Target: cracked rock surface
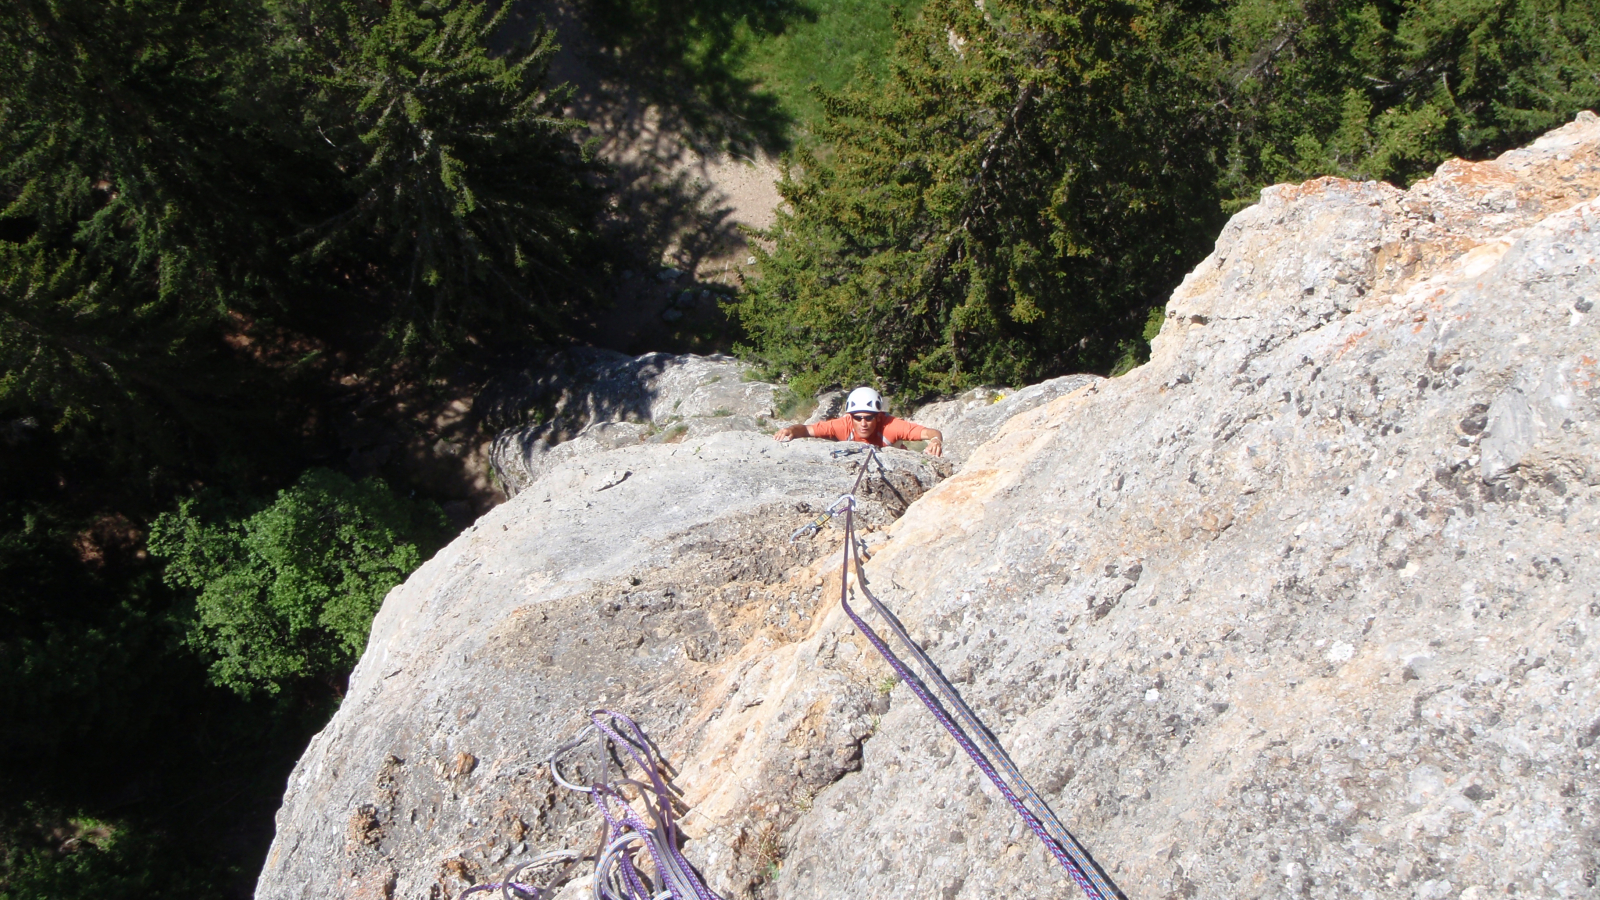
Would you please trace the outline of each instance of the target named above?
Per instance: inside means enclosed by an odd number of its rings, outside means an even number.
[[[1526,148],[1485,163],[1453,162],[1409,190],[1330,179],[1272,188],[1228,224],[1212,253],[1173,295],[1150,363],[1116,380],[1090,380],[985,427],[993,438],[964,450],[959,472],[902,450],[885,453],[890,478],[863,492],[869,579],[1129,897],[1594,897],[1600,890],[1600,662],[1600,318],[1600,120],[1587,114]],[[292,774],[258,897],[445,898],[544,849],[590,846],[596,818],[578,796],[556,789],[539,762],[599,704],[630,712],[657,739],[684,792],[688,854],[726,897],[975,898],[1076,895],[1027,830],[852,629],[838,608],[838,531],[789,544],[787,537],[846,489],[856,457],[833,458],[830,445],[729,430],[559,456],[387,598],[344,705]],[[973,394],[961,416],[996,407]]]
[[[1227,226],[1214,251],[1173,296],[1150,364],[1017,417],[897,523],[867,574],[991,725],[1069,825],[1131,897],[1596,897],[1600,875],[1600,664],[1600,322],[1591,305],[1600,292],[1600,121],[1587,114],[1529,147],[1484,164],[1453,162],[1410,191],[1329,179],[1271,189]],[[1076,894],[1030,835],[902,687],[865,751],[862,768],[820,796],[791,839],[778,897],[996,897]]]

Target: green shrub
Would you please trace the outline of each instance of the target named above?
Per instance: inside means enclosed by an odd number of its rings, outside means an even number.
[[[0,900],[100,900],[104,898],[180,897],[189,900],[218,900],[235,895],[228,890],[231,881],[237,883],[239,875],[137,826],[51,812],[24,806],[20,816],[5,816],[11,821],[0,821]]]
[[[1148,361],[1150,357],[1151,343],[1160,332],[1165,316],[1165,306],[1158,306],[1150,309],[1145,320],[1144,328],[1139,339],[1127,339],[1121,343],[1122,353],[1118,360],[1109,373],[1112,378],[1126,373]]]
[[[188,642],[211,659],[211,679],[244,695],[260,689],[275,694],[293,680],[308,679],[336,682],[348,672],[365,647],[372,621],[385,595],[419,565],[444,532],[445,520],[435,504],[403,500],[376,478],[357,482],[332,471],[313,469],[278,495],[272,504],[243,516],[216,515],[204,498],[190,498],[156,520],[149,535],[150,552],[165,559],[168,583],[198,592]]]

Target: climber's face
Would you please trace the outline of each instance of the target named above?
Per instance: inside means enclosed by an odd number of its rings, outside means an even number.
[[[877,434],[881,424],[881,414],[858,412],[851,415],[856,436],[860,438],[869,440]]]

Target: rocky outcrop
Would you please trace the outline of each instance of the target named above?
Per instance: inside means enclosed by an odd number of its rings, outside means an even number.
[[[702,439],[711,434],[730,431],[767,433],[792,422],[776,410],[777,386],[754,379],[752,367],[730,357],[656,353],[633,357],[605,349],[578,347],[552,352],[536,364],[490,382],[477,401],[487,424],[498,432],[487,454],[498,484],[509,498],[556,465],[637,444],[663,444]],[[914,421],[946,431],[945,455],[958,464],[1007,419],[1096,380],[1094,375],[1070,375],[1023,388],[978,388],[951,399],[925,405],[908,414]],[[823,393],[806,422],[811,424],[843,414],[845,391]]]
[[[940,430],[945,435],[944,452],[955,463],[963,462],[979,447],[995,437],[1004,423],[1013,417],[1101,380],[1094,375],[1078,374],[1056,378],[1019,389],[993,388],[976,388],[949,400],[934,402],[919,408],[910,416],[917,423]]]
[[[869,567],[886,598],[948,668],[973,674],[965,690],[1131,897],[1593,896],[1600,865],[1595,631],[1600,616],[1600,320],[1593,311],[1600,246],[1600,123],[1588,115],[1527,149],[1485,164],[1452,163],[1411,191],[1332,180],[1271,189],[1226,227],[1214,252],[1173,296],[1151,364],[1014,419],[954,477],[914,507]],[[824,795],[794,835],[779,896],[1030,896],[1067,890],[1038,847],[898,689],[860,770]]]
[[[752,799],[782,800],[820,789],[860,763],[860,745],[888,700],[865,675],[859,648],[821,630],[824,605],[815,564],[835,545],[829,534],[791,544],[788,538],[848,488],[856,458],[833,458],[833,445],[814,440],[780,445],[764,434],[729,430],[671,444],[637,444],[556,464],[444,549],[386,599],[340,711],[311,745],[290,780],[278,833],[257,893],[262,897],[449,896],[533,847],[582,844],[594,837],[589,806],[554,788],[540,762],[599,703],[638,712],[678,766],[699,759],[693,780],[708,788],[696,796],[690,831],[722,835],[695,851],[729,883],[759,879],[772,838],[746,821]],[[859,493],[871,540],[949,468],[930,458],[894,449],[884,454],[886,472]],[[732,758],[742,774],[727,778]]]
[[[1094,381],[1011,418],[891,525],[899,506],[939,478],[924,458],[891,450],[892,477],[869,506],[870,579],[1130,897],[1593,897],[1600,871],[1600,703],[1595,633],[1600,610],[1600,323],[1592,307],[1600,288],[1600,120],[1587,115],[1529,147],[1487,163],[1450,163],[1411,190],[1328,179],[1271,189],[1227,225],[1214,252],[1174,294],[1150,363],[1121,378]],[[293,774],[258,897],[442,897],[540,848],[589,842],[589,814],[551,784],[537,762],[598,703],[634,712],[678,768],[691,856],[726,895],[788,898],[1066,896],[1073,892],[1021,824],[850,629],[837,608],[836,533],[791,546],[786,535],[845,488],[851,465],[814,441],[779,446],[761,434],[725,432],[697,441],[595,452],[546,471],[388,597],[344,705]]]
[[[582,347],[553,352],[537,364],[487,385],[478,402],[488,424],[500,430],[489,452],[490,463],[506,496],[513,496],[559,463],[641,443],[675,443],[726,431],[763,431],[774,414],[775,386],[751,379],[749,366],[730,357],[652,353],[634,358],[610,350]]]

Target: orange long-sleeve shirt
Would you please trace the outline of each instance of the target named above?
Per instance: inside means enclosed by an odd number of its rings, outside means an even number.
[[[923,426],[897,417],[888,416],[871,441],[857,434],[854,421],[847,415],[808,426],[809,434],[814,437],[822,437],[842,441],[864,441],[880,448],[902,440],[916,440],[923,430]]]

